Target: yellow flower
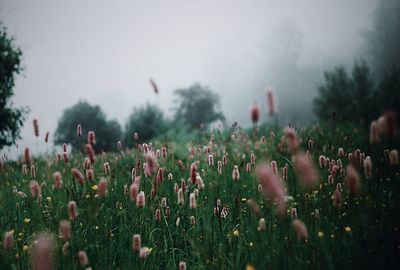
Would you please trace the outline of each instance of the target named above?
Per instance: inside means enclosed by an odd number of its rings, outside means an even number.
[[[246,202],[248,200],[245,198],[240,199],[243,201],[241,202]]]
[[[51,203],[50,202],[52,201],[52,198],[50,197],[46,197],[47,202]]]
[[[324,237],[324,233],[321,231],[318,232],[318,237],[323,238]]]
[[[24,245],[23,247],[23,251],[26,252],[27,252],[29,248],[28,245]]]
[[[254,244],[252,243],[254,242],[250,242],[249,245],[251,247],[253,247]]]
[[[96,184],[92,186],[92,190],[95,190],[96,192],[97,188],[97,185]]]
[[[29,224],[31,220],[32,219],[26,218],[25,217],[24,222],[25,224]]]
[[[235,237],[239,237],[240,235],[239,230],[235,230],[234,229],[233,234]]]
[[[252,265],[248,264],[246,266],[246,270],[255,270],[255,269]]]
[[[349,233],[350,232],[353,230],[348,226],[346,226],[345,229],[345,231]]]

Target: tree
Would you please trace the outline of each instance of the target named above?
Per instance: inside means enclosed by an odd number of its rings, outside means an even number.
[[[393,65],[399,65],[400,61],[400,1],[396,0],[381,0],[378,5],[374,13],[372,29],[365,34],[368,49],[367,54],[370,58],[372,68],[375,74],[378,75],[378,78],[382,78],[385,72],[389,72]]]
[[[20,138],[20,130],[23,125],[27,111],[28,113],[28,108],[13,108],[13,104],[10,100],[14,93],[13,91],[15,76],[22,71],[21,62],[22,51],[15,46],[13,38],[8,36],[5,28],[0,24],[0,150],[5,146],[9,146],[15,143],[16,140]]]
[[[126,124],[124,140],[126,146],[133,147],[133,134],[138,133],[139,138],[139,142],[144,142],[156,137],[162,134],[167,131],[168,127],[168,123],[160,109],[153,105],[148,104],[144,107],[134,108]]]
[[[216,94],[211,91],[208,87],[204,87],[197,83],[186,89],[178,89],[174,91],[176,98],[174,101],[176,105],[175,109],[175,122],[186,124],[192,128],[198,127],[202,124],[208,124],[214,121],[219,120],[225,120],[224,116],[220,111],[220,97]]]
[[[62,116],[59,121],[55,134],[55,144],[61,144],[66,143],[71,145],[76,150],[81,150],[87,142],[87,135],[89,131],[94,131],[96,136],[96,144],[93,146],[96,152],[113,150],[117,148],[117,141],[121,139],[122,135],[122,128],[116,120],[107,121],[104,113],[99,106],[93,106],[84,101],[80,101],[75,105],[65,110],[64,111]],[[77,126],[81,124],[82,134],[81,138],[77,134]]]
[[[314,101],[314,110],[317,116],[322,120],[327,120],[331,119],[333,115],[340,121],[358,121],[362,120],[366,125],[372,119],[377,116],[377,105],[373,98],[376,94],[373,83],[372,77],[369,68],[364,61],[361,62],[356,62],[352,72],[352,77],[349,77],[343,67],[338,67],[332,72],[324,72],[325,84],[319,87],[319,96],[316,97]]]

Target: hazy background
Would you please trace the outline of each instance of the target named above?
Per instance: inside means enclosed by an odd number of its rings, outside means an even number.
[[[250,125],[248,109],[256,99],[265,111],[265,88],[272,85],[278,98],[279,117],[281,122],[308,123],[312,121],[311,102],[317,88],[323,81],[323,71],[339,65],[352,65],[365,43],[362,33],[371,26],[373,12],[379,0],[346,0],[324,1],[319,0],[297,1],[170,1],[110,1],[0,0],[0,16],[23,53],[24,73],[16,80],[14,102],[17,107],[27,105],[31,109],[22,132],[23,141],[19,141],[20,150],[36,142],[33,132],[32,119],[39,119],[41,138],[46,131],[54,132],[64,109],[84,100],[101,106],[109,118],[114,118],[123,126],[133,107],[149,102],[159,105],[166,115],[171,115],[173,89],[190,86],[194,81],[210,87],[221,96],[222,108],[228,123],[235,121],[244,126]],[[149,83],[149,78],[153,78],[159,86],[160,94],[156,97]],[[13,147],[4,151],[13,155],[18,151]]]

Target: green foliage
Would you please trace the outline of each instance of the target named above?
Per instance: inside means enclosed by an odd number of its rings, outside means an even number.
[[[30,197],[29,184],[31,177],[22,173],[21,164],[6,162],[0,174],[0,209],[4,209],[0,225],[1,235],[14,229],[14,244],[12,250],[6,250],[0,245],[0,269],[28,269],[30,253],[22,248],[26,245],[32,248],[34,234],[44,229],[58,236],[60,220],[68,219],[67,204],[73,199],[77,204],[78,218],[71,222],[71,230],[69,254],[62,256],[61,251],[64,242],[57,237],[56,262],[55,269],[84,269],[79,263],[77,254],[81,250],[87,251],[90,267],[97,269],[177,269],[180,261],[186,261],[189,269],[245,269],[248,264],[257,269],[400,269],[400,259],[398,252],[400,211],[400,185],[399,166],[385,159],[384,150],[398,148],[399,138],[394,142],[383,141],[374,147],[368,146],[368,130],[348,123],[334,128],[330,125],[314,127],[298,131],[301,142],[300,149],[306,151],[308,139],[314,140],[314,147],[308,151],[319,175],[320,183],[311,189],[306,189],[299,184],[298,173],[291,162],[291,154],[280,149],[279,143],[282,132],[276,131],[275,139],[270,138],[268,129],[260,131],[259,137],[252,139],[236,128],[234,139],[230,133],[215,136],[215,144],[209,144],[210,134],[203,133],[201,138],[193,142],[195,149],[195,159],[188,157],[188,145],[176,140],[168,142],[168,155],[166,159],[159,158],[157,162],[164,170],[164,181],[158,182],[156,194],[151,196],[155,175],[146,178],[142,169],[136,172],[141,176],[140,188],[146,195],[146,206],[140,209],[124,192],[124,186],[131,183],[131,170],[138,160],[144,163],[144,154],[136,149],[126,153],[110,153],[100,162],[94,162],[93,168],[96,179],[104,178],[108,181],[107,197],[96,197],[96,182],[77,183],[70,172],[72,167],[81,168],[85,155],[78,154],[73,156],[69,163],[59,162],[45,158],[35,158],[36,174],[43,182],[41,203]],[[250,162],[250,153],[255,153],[256,163],[276,161],[279,170],[288,163],[288,179],[283,181],[287,191],[287,215],[279,219],[275,214],[275,205],[259,192],[257,178],[253,165],[251,173],[245,170],[245,164]],[[318,166],[319,155],[324,155],[332,160],[341,159],[344,169],[350,162],[346,155],[358,148],[372,159],[372,177],[366,178],[362,166],[358,172],[361,182],[360,196],[350,197],[345,178],[339,170],[332,186],[327,183],[329,170]],[[198,193],[196,210],[189,207],[189,196],[198,186],[187,183],[183,206],[178,205],[174,185],[189,177],[191,165],[195,160],[206,187]],[[292,225],[293,219],[290,214],[291,208],[296,208],[298,217],[307,227],[309,238],[305,241],[298,241]],[[140,259],[138,252],[132,252],[132,238],[134,234],[141,234],[142,246],[152,249],[146,259]],[[59,191],[52,188],[52,174],[57,170],[62,174],[63,186]],[[332,197],[337,184],[341,185],[342,207],[334,207]],[[221,206],[228,209],[226,219],[214,213],[217,199],[221,199]],[[202,150],[205,145],[210,146],[215,159],[214,167],[207,163],[208,154]],[[219,174],[216,163],[226,152],[228,161]],[[240,179],[236,182],[232,181],[232,170],[235,165],[240,167]],[[250,198],[260,206],[259,213],[254,213],[246,202]],[[160,206],[161,198],[167,198],[170,215]],[[265,218],[266,227],[264,232],[257,229],[260,218]],[[111,172],[108,176],[102,168],[105,161],[111,165]],[[166,142],[153,141],[155,149],[160,149]],[[155,220],[155,209],[161,209],[161,220]],[[12,192],[14,188],[29,195],[24,197]],[[345,156],[339,156],[338,147],[344,147]],[[178,168],[176,160],[183,160],[183,169]],[[262,135],[267,136],[267,143],[259,143]],[[190,224],[190,216],[195,216],[196,224]],[[165,179],[170,172],[173,176],[172,180]]]
[[[9,37],[5,28],[0,24],[0,150],[5,146],[11,145],[15,143],[16,139],[20,138],[20,130],[25,119],[25,115],[29,111],[25,108],[14,108],[10,98],[14,95],[13,91],[15,76],[22,71],[21,62],[22,51],[15,46],[13,38]]]
[[[400,65],[400,15],[400,1],[396,0],[381,0],[376,9],[374,15],[374,19],[372,29],[366,33],[366,38],[368,50],[368,55],[371,59],[371,66],[374,72],[380,78],[394,65]]]
[[[384,73],[382,80],[379,85],[378,90],[375,101],[376,102],[381,105],[381,113],[387,110],[391,110],[396,112],[397,116],[397,120],[400,121],[400,66],[392,66],[391,69]]]
[[[139,142],[144,142],[154,138],[162,134],[167,131],[169,123],[164,117],[163,112],[159,108],[154,105],[147,104],[146,107],[134,108],[126,123],[124,141],[126,146],[131,147],[134,145],[133,135],[136,131],[139,137]]]
[[[189,126],[191,128],[199,128],[202,124],[206,125],[214,121],[219,120],[224,120],[225,118],[220,109],[220,97],[216,94],[211,91],[208,87],[204,87],[199,84],[195,84],[185,89],[177,89],[174,93],[176,97],[175,102],[176,105],[175,110],[175,116],[174,118],[176,123],[182,123]]]
[[[374,103],[373,98],[375,94],[374,85],[370,71],[366,63],[362,61],[363,62],[356,62],[353,69],[351,78],[347,73],[343,67],[338,67],[333,72],[324,72],[325,84],[319,87],[319,96],[316,97],[314,101],[314,110],[319,119],[324,120],[332,119],[333,115],[340,121],[345,121],[356,122],[363,121],[368,124],[370,120],[377,116],[378,113],[375,108],[378,104]]]
[[[87,133],[90,131],[94,131],[96,135],[96,143],[94,146],[95,152],[112,150],[117,148],[117,141],[122,138],[122,128],[116,120],[107,121],[104,113],[99,106],[93,106],[86,102],[80,101],[75,105],[65,110],[58,124],[55,134],[55,144],[59,144],[68,143],[76,150],[80,151],[87,142]],[[82,137],[77,136],[77,125],[81,124],[82,130]]]

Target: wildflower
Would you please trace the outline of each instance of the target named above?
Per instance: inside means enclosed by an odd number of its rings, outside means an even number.
[[[70,222],[67,220],[61,220],[59,224],[59,227],[60,237],[63,241],[67,241],[70,237],[71,227]]]
[[[25,224],[29,224],[31,220],[32,219],[26,218],[24,218],[24,222]]]
[[[137,195],[136,202],[137,207],[141,208],[145,207],[145,195],[143,191],[139,191],[141,192]]]
[[[79,136],[79,138],[82,134],[82,129],[80,124],[78,125],[77,126],[77,136]]]
[[[91,144],[92,145],[96,144],[96,140],[94,131],[89,131],[88,133],[87,140],[88,144]]]
[[[255,270],[255,269],[252,265],[248,264],[246,266],[246,270]],[[251,243],[252,245],[252,242]]]
[[[97,195],[100,197],[105,197],[107,194],[107,184],[108,184],[106,179],[103,178],[99,181],[97,191]]]
[[[54,184],[54,188],[59,189],[61,189],[62,185],[62,179],[61,174],[60,172],[56,172],[53,174]]]
[[[14,241],[13,236],[14,231],[13,230],[11,231],[6,232],[4,236],[3,245],[5,250],[9,250],[12,249]]]
[[[93,169],[87,169],[86,172],[86,177],[89,181],[93,181],[94,179],[94,174]]]
[[[133,135],[133,137],[134,141],[138,141],[139,139],[138,133],[135,132]]]
[[[32,178],[35,179],[36,179],[36,169],[34,164],[32,164],[30,169],[31,175]]]
[[[297,217],[297,209],[296,208],[292,208],[291,211],[291,217],[294,219],[298,218]]]
[[[142,247],[139,252],[139,258],[141,259],[145,259],[151,251],[148,247]]]
[[[161,149],[161,155],[163,159],[167,159],[167,149],[164,145]]]
[[[196,221],[195,217],[194,216],[190,216],[190,223],[193,227],[195,225]]]
[[[214,158],[212,154],[211,153],[208,157],[208,162],[209,166],[214,166]]]
[[[132,238],[132,248],[134,252],[139,252],[141,248],[141,238],[140,234],[134,234]]]
[[[260,218],[258,225],[258,231],[262,232],[266,231],[266,225],[265,220],[264,218]]]
[[[346,232],[350,233],[352,231],[351,227],[347,226],[346,225],[345,230]]]
[[[232,177],[233,181],[238,181],[240,178],[240,173],[237,165],[235,165],[232,172]]]
[[[297,154],[294,159],[296,168],[299,174],[299,179],[302,185],[307,188],[311,188],[316,185],[318,180],[318,176],[316,171],[309,157],[305,154]]]
[[[184,196],[182,188],[179,188],[178,191],[177,195],[178,199],[178,205],[183,206],[184,204]]]
[[[134,202],[136,201],[139,191],[139,185],[135,182],[131,184],[129,189],[130,199]]]
[[[368,156],[367,156],[364,161],[364,174],[367,179],[370,179],[372,176],[372,165],[371,158]]]
[[[346,175],[345,180],[346,180],[350,196],[353,197],[357,196],[359,194],[360,186],[360,181],[359,176],[355,168],[351,165],[349,165],[346,169]]]
[[[190,208],[192,209],[196,209],[197,205],[196,196],[195,198],[195,193],[190,193],[190,201],[189,199],[190,204]]]
[[[31,197],[34,198],[39,198],[41,195],[41,188],[39,184],[36,180],[32,180],[30,183],[30,187]]]
[[[65,242],[62,248],[62,254],[65,256],[69,254],[70,243],[68,241],[66,242]]]
[[[180,224],[180,220],[182,219],[178,218],[177,219],[175,223],[175,224],[178,228]]]
[[[187,269],[186,262],[181,261],[180,263],[179,261],[179,270],[186,270]]]
[[[53,235],[47,232],[43,232],[36,235],[32,245],[31,255],[32,269],[35,270],[54,269],[55,242]]]
[[[390,164],[393,165],[399,165],[398,151],[396,150],[391,150],[389,156]]]
[[[79,251],[78,254],[79,262],[81,266],[85,266],[89,264],[89,260],[85,251]]]
[[[370,143],[373,145],[378,143],[379,139],[379,134],[378,123],[376,121],[372,121],[370,125]]]
[[[325,237],[324,236],[324,233],[321,231],[318,232],[318,237],[321,238]]]
[[[74,201],[70,201],[68,204],[68,210],[69,216],[71,220],[75,220],[76,219],[78,215],[76,202]]]
[[[107,175],[111,174],[110,173],[110,164],[107,162],[105,162],[103,166],[104,168],[104,173]]]
[[[238,237],[240,236],[239,229],[238,231],[237,229],[233,231],[233,236]]]
[[[160,221],[161,219],[161,212],[159,208],[157,208],[155,212],[155,219],[156,221]]]
[[[49,131],[47,131],[45,135],[45,143],[48,143],[49,135]]]
[[[295,232],[297,236],[298,241],[300,241],[304,240],[308,238],[308,233],[307,229],[305,225],[301,220],[297,219],[296,219],[294,220],[293,220],[292,224],[294,228]]]
[[[342,196],[340,191],[337,187],[332,197],[333,201],[333,205],[338,208],[340,208],[342,203]]]
[[[268,109],[269,115],[273,115],[275,112],[275,104],[274,99],[273,92],[271,88],[268,88],[267,91],[267,99]]]
[[[36,119],[33,120],[34,133],[36,137],[39,137],[39,131],[38,120]]]
[[[81,184],[85,183],[84,182],[84,177],[80,171],[76,168],[73,168],[72,170],[71,168],[71,172],[75,179]]]
[[[251,113],[251,117],[252,121],[254,124],[258,122],[260,114],[260,109],[257,103],[255,102],[252,106],[250,111]]]
[[[91,164],[94,164],[96,158],[95,156],[95,152],[93,148],[92,144],[89,143],[85,145],[85,149],[86,155],[87,155],[89,159]],[[85,167],[86,169],[86,166]]]
[[[29,148],[27,146],[24,151],[24,160],[26,164],[31,164],[31,160]]]
[[[297,137],[297,133],[294,128],[288,127],[286,129],[285,127],[284,133],[286,137],[289,150],[292,154],[295,154],[299,145],[299,141]]]
[[[197,178],[197,168],[196,163],[192,163],[190,167],[190,177],[192,184],[196,184]]]
[[[279,215],[284,215],[286,211],[285,196],[285,192],[281,183],[278,178],[276,174],[274,174],[270,166],[264,163],[257,166],[257,171],[258,179],[262,188],[262,190],[266,198],[276,202],[277,206],[277,210]]]

